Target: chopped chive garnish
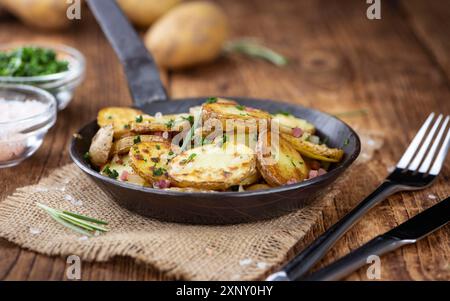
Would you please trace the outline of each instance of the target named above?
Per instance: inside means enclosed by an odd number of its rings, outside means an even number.
[[[136,117],[135,121],[139,123],[141,123],[143,121],[143,117],[144,116],[140,115]]]
[[[139,135],[135,137],[133,141],[135,145],[136,144],[141,142],[141,138]]]

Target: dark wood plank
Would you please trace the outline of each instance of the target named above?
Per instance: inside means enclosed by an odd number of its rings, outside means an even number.
[[[448,66],[448,12],[443,1],[423,4],[418,0],[391,4],[383,1],[382,21],[368,21],[365,16],[366,5],[364,1],[277,1],[261,0],[243,1],[217,0],[231,16],[233,37],[256,36],[291,59],[287,68],[277,68],[265,62],[246,59],[238,55],[222,58],[213,64],[170,74],[167,80],[170,86],[169,92],[175,97],[206,95],[240,95],[284,100],[310,106],[333,113],[361,108],[367,108],[370,114],[345,120],[355,127],[385,133],[385,145],[382,154],[376,154],[363,179],[356,179],[333,204],[324,210],[320,221],[289,255],[302,248],[347,212],[386,175],[388,167],[394,164],[428,112],[434,110],[450,114]],[[35,32],[10,18],[0,19],[0,43],[15,41],[41,41],[62,42],[79,48],[86,55],[88,62],[87,78],[68,109],[60,113],[57,126],[51,130],[40,150],[31,158],[18,167],[0,171],[0,200],[10,194],[18,187],[34,183],[53,169],[69,162],[66,146],[73,132],[81,125],[94,118],[98,109],[107,105],[130,105],[130,99],[121,69],[113,53],[90,15],[86,13],[80,23],[66,32]],[[374,210],[338,243],[319,266],[329,263],[377,235],[393,227],[436,202],[427,197],[430,192],[442,199],[449,194],[449,163],[435,186],[422,192],[398,194]],[[418,243],[388,255],[382,259],[382,279],[400,280],[417,279],[450,279],[449,258],[450,231],[447,227]],[[65,259],[48,257],[24,250],[0,239],[0,279],[65,280]],[[119,258],[107,263],[83,263],[82,279],[87,280],[140,280],[165,279],[161,273],[123,258]],[[353,280],[367,280],[366,271],[362,269],[347,278]]]

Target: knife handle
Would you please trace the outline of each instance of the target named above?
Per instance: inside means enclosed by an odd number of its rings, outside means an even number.
[[[128,80],[128,84],[135,106],[142,108],[155,101],[167,100],[168,96],[161,82],[157,65],[149,52],[123,12],[118,5],[115,0],[86,0],[89,6],[101,28],[121,62]]]
[[[398,238],[383,235],[375,238],[366,244],[326,267],[305,277],[293,280],[314,281],[332,281],[339,280],[357,270],[367,264],[367,259],[372,255],[380,256],[386,253],[396,249],[404,245],[414,243],[414,240],[402,240]]]
[[[326,231],[285,266],[281,271],[270,276],[266,280],[276,280],[274,281],[297,279],[306,274],[327,252],[359,219],[373,207],[390,195],[400,190],[398,186],[388,181],[385,181],[373,192],[349,213]]]

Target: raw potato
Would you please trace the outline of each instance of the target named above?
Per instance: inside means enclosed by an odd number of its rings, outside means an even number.
[[[132,146],[129,153],[131,160],[131,165],[134,171],[149,182],[153,184],[161,180],[167,180],[167,166],[170,156],[171,146],[170,142],[143,142]]]
[[[304,137],[296,138],[290,135],[282,134],[282,137],[288,141],[293,147],[303,155],[307,157],[322,161],[329,162],[339,162],[342,158],[345,152],[341,149],[327,147],[325,144],[315,144],[304,139]]]
[[[107,125],[100,128],[93,138],[89,150],[90,160],[93,165],[97,166],[101,166],[107,162],[109,157],[110,152],[112,147],[113,139],[113,125]]]
[[[288,142],[279,136],[278,147],[274,145],[272,148],[271,134],[269,131],[266,138],[265,133],[261,133],[259,139],[257,148],[258,168],[266,182],[272,186],[278,186],[296,183],[304,180],[307,176],[309,171],[302,157]]]
[[[154,132],[179,132],[183,130],[183,128],[189,128],[190,125],[188,120],[185,119],[191,115],[187,114],[175,114],[171,115],[164,115],[158,118],[148,115],[144,115],[141,123],[135,120],[130,123],[131,131],[142,134]]]
[[[256,165],[255,152],[242,144],[234,145],[226,143],[222,146],[218,146],[211,144],[191,149],[183,152],[170,161],[168,171],[171,181],[175,186],[182,187],[188,187],[209,190],[224,190],[234,185],[238,185],[244,180],[255,173]]]
[[[159,65],[164,68],[173,69],[184,68],[214,60],[220,55],[223,45],[228,36],[229,26],[226,16],[220,7],[215,4],[204,1],[196,1],[181,4],[171,10],[157,21],[149,30],[145,37],[145,43]]]
[[[315,130],[315,129],[314,125],[303,119],[298,118],[292,115],[288,115],[279,113],[273,116],[273,121],[275,121],[279,122],[281,131],[286,133],[291,134],[293,128],[299,128],[306,132],[313,134],[314,134]]]
[[[124,182],[130,183],[141,186],[148,186],[145,180],[137,174],[135,172],[131,166],[131,161],[129,155],[119,156],[115,155],[108,164],[105,165],[101,170],[101,174],[108,176],[104,171],[107,166],[111,171],[115,170],[118,174],[117,180]]]
[[[234,128],[245,128],[247,129],[255,126],[260,128],[260,121],[264,122],[267,127],[270,127],[271,115],[264,111],[236,104],[216,102],[217,103],[209,103],[203,104],[202,109],[202,116],[204,123],[210,119],[212,120],[216,119],[220,121],[222,125],[223,131],[227,131],[227,121],[230,122],[230,120],[234,122]]]
[[[172,8],[180,2],[180,0],[116,0],[120,6],[132,23],[140,27],[144,27],[148,28],[153,22]]]
[[[68,27],[70,25],[70,21],[67,17],[66,13],[69,6],[66,1],[58,0],[0,0],[0,5],[23,21],[25,23],[34,27],[49,29],[60,29]]]
[[[101,127],[112,124],[114,128],[114,138],[119,138],[126,135],[130,135],[130,127],[129,122],[135,121],[136,117],[144,114],[142,111],[126,107],[107,107],[102,109],[98,112],[97,121],[98,125]]]
[[[119,140],[114,142],[112,148],[111,155],[122,154],[127,154],[132,146],[136,144],[136,140],[139,139],[141,143],[142,142],[162,142],[167,141],[167,140],[159,136],[151,135],[138,135],[134,136],[130,136],[124,137]]]

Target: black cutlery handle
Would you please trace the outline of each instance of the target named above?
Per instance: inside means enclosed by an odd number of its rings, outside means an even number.
[[[88,4],[96,19],[113,48],[122,64],[128,81],[128,85],[133,98],[135,106],[141,108],[150,103],[157,101],[167,100],[168,97],[161,81],[156,63],[125,15],[118,5],[115,0],[87,0]]]
[[[299,279],[319,261],[336,242],[338,240],[366,213],[373,207],[390,195],[400,190],[398,186],[388,181],[385,181],[373,192],[356,207],[339,221],[331,227],[286,265],[281,271],[270,276],[266,280],[290,280]],[[284,278],[279,275],[285,275]]]
[[[394,237],[384,236],[378,236],[366,244],[326,267],[312,274],[297,280],[312,281],[333,281],[341,279],[362,267],[368,263],[367,261],[371,255],[381,256],[386,253],[394,250],[406,244],[414,243],[414,241],[402,240]]]

